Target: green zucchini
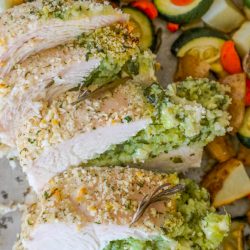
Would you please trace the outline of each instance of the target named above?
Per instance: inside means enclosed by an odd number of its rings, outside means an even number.
[[[202,18],[203,21],[210,27],[218,30],[222,32],[228,33],[236,29],[241,25],[244,20],[244,16],[241,12],[235,5],[232,0],[214,0],[213,4],[211,6],[204,16]]]
[[[141,11],[135,8],[131,7],[124,7],[122,12],[129,14],[130,16],[130,20],[135,29],[135,32],[139,35],[140,39],[140,41],[139,45],[142,50],[145,50],[154,46],[155,39],[154,28],[152,21]]]
[[[250,21],[245,21],[240,28],[233,34],[232,38],[236,45],[236,47],[239,52],[242,58],[243,57],[249,52],[250,48]]]
[[[249,148],[250,148],[250,107],[248,108],[247,108],[244,118],[243,123],[237,134],[240,141],[243,145]]]
[[[193,20],[200,18],[209,8],[213,1],[214,0],[195,0],[191,3],[187,5],[183,6],[178,6],[174,4],[171,0],[154,0],[154,3],[159,12],[161,16],[167,20],[167,21],[181,24],[190,22]]]
[[[205,60],[210,63],[212,63],[219,59],[221,46],[229,38],[225,34],[215,30],[208,28],[196,28],[185,31],[181,34],[173,44],[171,50],[174,55],[178,57],[182,57],[187,54],[193,55]]]

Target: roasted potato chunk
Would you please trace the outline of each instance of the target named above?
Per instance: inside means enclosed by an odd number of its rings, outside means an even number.
[[[250,180],[242,163],[242,162],[236,159],[231,159],[227,161],[219,164],[214,167],[204,178],[202,182],[202,186],[206,188],[210,192],[212,201],[214,207],[217,207],[232,203],[236,200],[244,197],[250,194]]]
[[[250,167],[250,149],[248,148],[247,148],[241,144],[240,145],[237,157],[240,161],[242,161],[245,167]]]
[[[237,221],[233,221],[235,222],[232,222],[229,234],[224,240],[222,244],[221,250],[243,250],[244,248],[244,240],[243,242],[245,224]]]
[[[228,160],[236,156],[236,151],[232,142],[230,139],[231,138],[227,135],[228,136],[223,136],[215,138],[215,140],[208,144],[206,148],[213,158],[220,162],[223,162]]]
[[[231,126],[233,129],[230,134],[236,134],[241,126],[242,123],[244,118],[245,110],[245,106],[246,86],[246,77],[245,73],[239,73],[241,74],[236,74],[227,76],[221,80],[222,84],[224,84],[230,86],[231,90],[231,94],[232,102],[229,108],[229,113],[230,113],[232,117],[231,122]]]
[[[180,58],[179,58],[177,70],[174,76],[174,81],[180,81],[184,80],[188,77],[190,76],[194,78],[207,78],[209,75],[210,66],[206,61],[202,61],[198,58],[195,57],[191,55],[185,55],[184,57]]]

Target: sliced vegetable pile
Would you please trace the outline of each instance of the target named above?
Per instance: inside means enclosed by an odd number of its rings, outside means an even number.
[[[215,207],[218,207],[230,204],[236,200],[249,196],[250,192],[250,181],[245,167],[250,167],[250,0],[243,0],[243,5],[238,6],[231,0],[154,0],[152,1],[135,1],[130,4],[131,7],[125,7],[126,12],[132,12],[132,21],[136,22],[138,26],[138,30],[141,30],[142,48],[153,48],[158,42],[152,22],[158,15],[166,21],[166,31],[172,32],[183,31],[172,45],[171,52],[178,58],[178,66],[175,74],[172,78],[179,81],[183,80],[190,76],[195,78],[204,77],[212,77],[217,79],[224,85],[228,85],[231,89],[231,94],[232,102],[229,109],[232,118],[231,123],[232,130],[229,134],[223,137],[219,137],[207,146],[207,150],[211,157],[215,159],[218,163],[215,167],[210,170],[204,178],[202,184],[210,191],[212,200]],[[223,249],[229,249],[228,246],[237,246],[232,249],[243,249],[242,233],[244,228],[244,223],[233,222],[232,235],[224,242]]]

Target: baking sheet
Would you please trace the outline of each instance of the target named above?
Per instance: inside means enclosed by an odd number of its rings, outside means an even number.
[[[22,203],[26,197],[28,189],[28,186],[24,175],[18,165],[13,169],[9,164],[7,159],[0,159],[0,204],[9,205],[13,202],[18,203]],[[161,20],[156,20],[155,23],[157,28],[162,28],[163,32],[162,37],[162,44],[158,53],[158,60],[161,64],[161,68],[158,73],[158,78],[161,84],[165,86],[172,81],[172,77],[175,71],[176,67],[176,61],[175,57],[171,54],[170,49],[171,45],[178,35],[178,32],[174,34],[170,34],[166,29],[166,23]],[[5,216],[0,216],[0,250],[11,250],[14,243],[17,235],[20,229],[20,220],[21,214],[19,211],[15,211],[4,215]],[[241,216],[245,214],[250,205],[248,200],[243,201],[239,201],[237,205],[229,206],[228,210],[236,216]],[[189,171],[186,175],[187,176],[194,179],[199,180],[204,171],[203,169],[197,169]],[[209,162],[205,156],[204,165],[205,169]]]

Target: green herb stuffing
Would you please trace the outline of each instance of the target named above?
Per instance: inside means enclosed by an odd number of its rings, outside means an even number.
[[[131,28],[131,24],[127,23],[117,23],[112,25],[96,29],[90,32],[84,33],[76,39],[74,46],[80,46],[86,49],[86,60],[93,58],[100,58],[101,62],[99,66],[90,73],[87,78],[83,79],[81,84],[87,87],[92,86],[91,90],[94,90],[121,77],[134,77],[138,74],[148,76],[155,80],[154,71],[155,56],[149,51],[141,52],[139,46],[139,37]],[[65,20],[72,20],[80,18],[83,16],[89,17],[103,15],[117,14],[117,11],[111,6],[106,4],[90,3],[82,1],[76,1],[70,0],[66,1],[60,0],[43,0],[43,8],[39,11],[39,15],[45,19],[52,18],[57,18]]]
[[[172,242],[167,239],[164,239],[160,237],[153,240],[149,240],[145,241],[132,238],[125,239],[123,240],[119,240],[111,242],[108,246],[103,249],[105,250],[151,250],[168,250],[172,249],[171,246],[172,245],[176,243],[174,242]]]
[[[162,153],[166,153],[181,146],[188,145],[196,145],[203,146],[212,141],[215,137],[224,135],[227,131],[229,124],[230,116],[226,110],[230,102],[226,87],[216,82],[205,79],[195,80],[189,79],[181,83],[169,85],[166,91],[161,88],[158,84],[153,84],[143,92],[148,101],[154,107],[154,111],[151,116],[152,122],[147,128],[141,131],[135,136],[131,138],[123,144],[111,146],[109,150],[93,159],[88,162],[88,165],[95,165],[100,166],[107,165],[117,165],[142,162],[149,158],[155,157]]]
[[[116,10],[110,5],[100,4],[94,3],[90,4],[90,3],[86,1],[77,0],[79,1],[71,0],[43,0],[42,2],[42,6],[43,6],[37,13],[40,17],[45,19],[56,18],[64,20],[67,20],[78,19],[82,17],[87,17],[103,15],[108,15],[117,14],[117,10]]]
[[[96,56],[102,60],[100,65],[83,81],[83,86],[88,86],[92,85],[96,88],[122,77],[134,77],[139,74],[154,79],[154,72],[155,56],[149,51],[141,52],[138,46],[138,38],[131,33],[127,24],[117,24],[99,29],[97,29],[92,32],[81,35],[76,42],[76,46],[81,46],[87,50],[87,60]]]
[[[229,215],[220,215],[215,212],[215,209],[210,207],[210,200],[208,192],[203,188],[199,188],[197,184],[190,180],[185,180],[184,182],[186,189],[180,196],[177,201],[177,207],[176,212],[170,214],[166,213],[165,221],[162,227],[162,233],[157,237],[145,240],[133,238],[124,239],[110,242],[103,250],[182,250],[212,250],[217,249],[220,244],[229,231],[230,223],[230,219]]]

